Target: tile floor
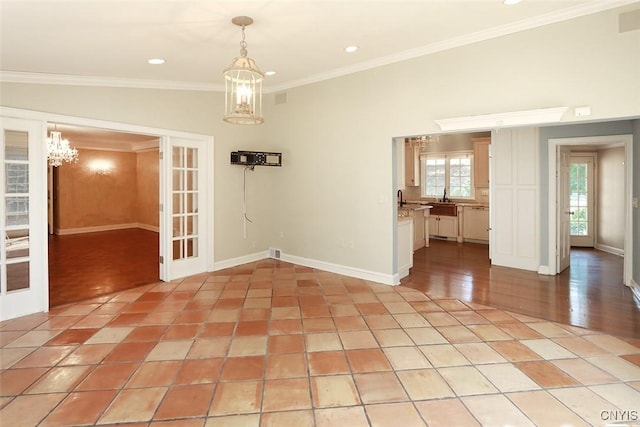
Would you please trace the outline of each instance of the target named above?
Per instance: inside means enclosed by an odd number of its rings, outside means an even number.
[[[0,426],[106,425],[211,427],[224,426],[479,426],[585,426],[621,422],[640,422],[640,342],[546,321],[449,298],[433,298],[413,289],[376,284],[272,260],[268,260],[166,284],[158,283],[60,307],[48,312],[0,323]]]

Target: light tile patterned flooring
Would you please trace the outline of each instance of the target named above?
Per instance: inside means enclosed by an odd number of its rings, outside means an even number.
[[[49,313],[28,316],[0,323],[0,426],[108,425],[205,427],[230,426],[350,426],[569,426],[602,425],[615,421],[636,421],[640,411],[640,342],[450,299],[435,299],[410,288],[386,286],[275,261],[267,260],[167,284],[159,283],[56,308]]]

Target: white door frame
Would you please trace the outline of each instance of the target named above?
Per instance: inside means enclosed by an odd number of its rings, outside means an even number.
[[[214,140],[213,136],[152,127],[72,116],[0,106],[0,115],[22,119],[28,119],[41,121],[43,126],[43,134],[46,138],[46,122],[54,122],[72,125],[98,128],[122,132],[148,135],[160,138],[165,137],[181,138],[195,140],[206,140],[206,162],[207,198],[206,205],[207,213],[203,224],[206,228],[205,245],[205,264],[207,271],[214,271],[214,162]],[[44,199],[38,202],[43,206],[42,213],[42,221],[46,224],[47,212],[46,192],[43,193]],[[48,271],[48,250],[46,249],[45,263],[41,267],[44,271]],[[46,165],[46,151],[42,150],[41,164]],[[163,268],[159,265],[160,274],[171,275]],[[48,279],[45,290],[48,296]],[[161,277],[162,281],[169,276]],[[44,175],[45,170],[41,171]]]
[[[624,255],[624,268],[623,281],[625,285],[631,286],[633,249],[631,238],[633,234],[632,213],[633,158],[633,135],[615,135],[588,137],[562,138],[548,139],[548,163],[549,167],[548,184],[548,272],[553,275],[557,274],[557,253],[556,242],[558,229],[556,202],[557,184],[557,161],[556,157],[557,147],[561,145],[604,145],[623,144],[625,148],[625,226]]]

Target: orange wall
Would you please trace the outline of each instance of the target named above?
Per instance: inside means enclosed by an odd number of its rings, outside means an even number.
[[[79,159],[77,163],[61,165],[57,171],[56,211],[57,216],[56,224],[57,232],[93,227],[106,227],[140,223],[154,227],[158,227],[158,151],[139,153],[79,149]],[[103,171],[102,166],[110,166],[109,171]],[[151,206],[155,206],[155,217],[151,211]]]
[[[137,222],[148,226],[155,227],[159,227],[159,150],[140,152],[137,155]]]

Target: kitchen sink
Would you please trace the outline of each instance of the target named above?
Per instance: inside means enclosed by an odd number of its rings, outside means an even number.
[[[435,202],[428,204],[434,207],[430,210],[430,215],[451,216],[457,216],[457,205],[454,203],[447,203],[449,202],[442,203],[438,202]]]

